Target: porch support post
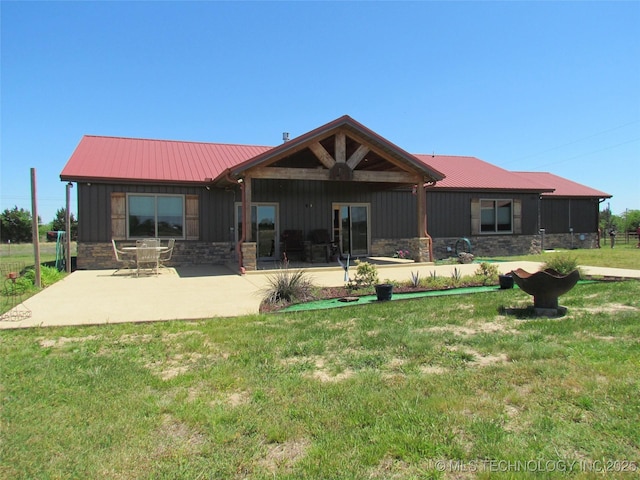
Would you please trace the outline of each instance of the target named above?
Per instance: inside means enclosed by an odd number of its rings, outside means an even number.
[[[419,262],[433,262],[433,251],[432,240],[427,231],[427,221],[426,198],[426,188],[421,178],[416,186],[417,208],[418,242],[419,246],[418,250],[419,252],[415,260]]]
[[[248,176],[243,179],[244,185],[244,190],[242,210],[243,214],[243,240],[246,242],[251,242],[255,240],[252,238],[251,217],[252,189],[251,186],[251,177]]]
[[[424,187],[420,181],[416,186],[417,202],[417,220],[418,230],[417,235],[420,239],[427,236],[426,215],[426,192]]]

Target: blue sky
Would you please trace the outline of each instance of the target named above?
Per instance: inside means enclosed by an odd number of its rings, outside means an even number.
[[[266,145],[280,144],[284,130],[293,138],[346,113],[409,152],[475,156],[509,170],[548,171],[614,195],[609,202],[613,214],[640,208],[640,2],[98,2],[1,2],[1,172],[0,211],[15,205],[30,210],[30,167],[37,169],[39,215],[48,223],[65,203],[65,188],[58,175],[84,134]]]

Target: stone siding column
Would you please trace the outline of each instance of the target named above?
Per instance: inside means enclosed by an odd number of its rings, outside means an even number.
[[[253,271],[257,270],[257,242],[243,242],[242,245],[242,250],[243,266],[246,271]]]

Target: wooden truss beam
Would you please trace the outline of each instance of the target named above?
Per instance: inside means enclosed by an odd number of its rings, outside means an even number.
[[[254,170],[247,174],[256,179],[274,179],[330,181],[329,170],[323,169],[288,168],[284,167],[265,167]],[[407,172],[389,171],[382,172],[376,171],[361,171],[357,170],[353,172],[353,182],[391,183],[410,184],[421,183],[422,179],[418,176]]]
[[[335,161],[331,155],[327,151],[318,141],[309,145],[309,148],[323,165],[328,169],[330,169],[335,165]]]

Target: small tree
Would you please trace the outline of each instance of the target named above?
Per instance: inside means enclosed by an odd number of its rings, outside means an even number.
[[[52,223],[52,230],[57,231],[66,231],[66,208],[62,208],[57,210],[56,215]],[[71,238],[74,239],[77,237],[77,232],[78,222],[74,217],[73,213],[70,214]]]
[[[612,224],[612,214],[610,208],[606,207],[605,209],[600,212],[599,228],[603,233],[608,231]]]
[[[33,238],[32,233],[32,216],[30,212],[21,208],[19,210],[16,205],[12,210],[6,209],[1,213],[1,224],[0,237],[3,242],[11,241],[13,243],[31,242]]]
[[[379,281],[377,267],[374,265],[364,261],[356,260],[356,274],[353,280],[349,282],[348,289],[357,289],[368,288],[378,283]]]

